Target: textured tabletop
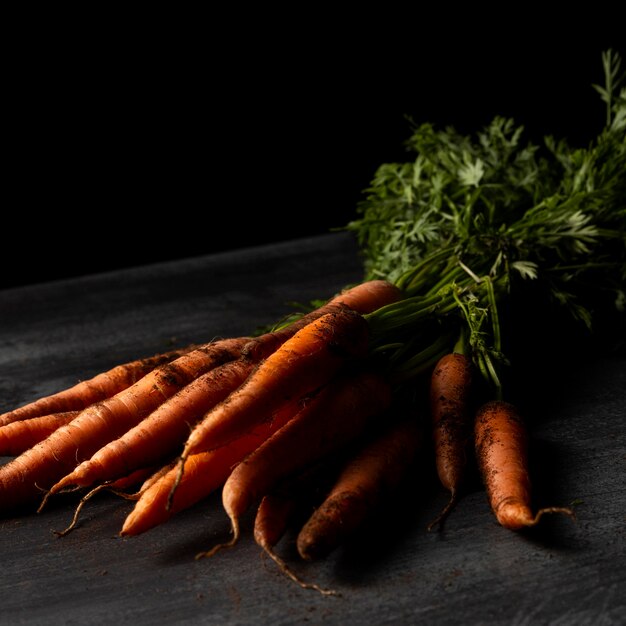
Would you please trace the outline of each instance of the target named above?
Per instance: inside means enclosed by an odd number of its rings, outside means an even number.
[[[271,624],[625,624],[626,564],[624,549],[626,526],[626,358],[621,354],[589,360],[560,372],[549,398],[535,404],[531,394],[525,408],[533,407],[531,455],[537,503],[566,504],[577,501],[576,520],[553,515],[532,532],[515,533],[497,526],[480,485],[472,484],[441,532],[426,532],[426,526],[447,500],[429,474],[414,476],[400,501],[373,518],[351,542],[321,562],[309,564],[296,560],[292,534],[285,537],[278,549],[302,576],[341,593],[335,598],[297,587],[263,557],[251,534],[251,517],[243,519],[243,537],[236,547],[205,560],[193,560],[197,552],[228,536],[229,525],[217,494],[142,535],[120,539],[119,528],[133,504],[104,493],[87,503],[77,529],[62,538],[51,532],[68,526],[75,500],[60,498],[38,514],[18,515],[4,512],[0,518],[0,625],[8,624]],[[306,239],[0,292],[0,411],[7,410],[130,359],[221,336],[238,336],[274,321],[290,310],[288,302],[330,297],[342,287],[361,278],[361,268],[353,241],[344,233]]]

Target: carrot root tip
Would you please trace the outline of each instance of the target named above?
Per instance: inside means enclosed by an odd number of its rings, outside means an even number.
[[[341,596],[340,593],[332,589],[325,588],[313,583],[302,580],[287,564],[280,556],[273,551],[269,545],[265,543],[260,545],[263,549],[263,553],[270,557],[276,564],[281,572],[297,584],[304,589],[311,589],[317,591],[321,594],[327,596]]]
[[[232,519],[232,530],[233,536],[231,540],[226,542],[220,543],[216,545],[212,548],[207,551],[200,552],[196,554],[195,559],[196,560],[203,558],[208,558],[212,556],[222,549],[234,547],[237,543],[240,535],[239,524],[237,519]]]
[[[184,472],[185,464],[187,457],[187,455],[183,453],[180,458],[178,462],[178,471],[176,477],[168,495],[166,503],[166,509],[168,512],[171,511],[173,503],[173,499],[176,491],[182,480]]]
[[[439,514],[427,527],[427,531],[431,532],[436,525],[440,531],[441,530],[445,521],[457,503],[458,499],[456,490],[452,490],[450,498],[447,504]]]
[[[539,510],[536,514],[531,524],[532,526],[536,525],[544,514],[549,514],[558,513],[567,515],[575,520],[576,518],[575,513],[573,509],[568,507],[547,507]]]

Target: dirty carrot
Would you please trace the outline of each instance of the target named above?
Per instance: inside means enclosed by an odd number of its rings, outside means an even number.
[[[256,424],[268,419],[272,413],[285,404],[297,402],[304,396],[319,388],[335,376],[340,369],[353,360],[365,357],[368,345],[368,324],[361,315],[349,309],[345,309],[324,315],[303,327],[260,364],[243,384],[226,399],[209,412],[196,426],[188,438],[181,457],[181,461],[191,454],[217,448],[228,443]]]
[[[473,416],[470,407],[473,372],[473,365],[470,358],[460,353],[454,352],[441,357],[430,376],[430,406],[433,446],[437,473],[441,484],[451,494],[448,503],[436,518],[428,525],[428,530],[443,522],[454,506],[464,479],[467,462],[471,449]]]
[[[374,373],[362,372],[346,377],[337,377],[310,399],[292,419],[234,468],[222,490],[222,504],[231,521],[232,539],[197,556],[210,556],[223,547],[235,546],[239,538],[239,519],[250,506],[272,490],[279,482],[347,445],[363,434],[372,421],[390,406],[392,395],[390,386],[385,379]]]
[[[543,508],[533,514],[531,506],[531,485],[528,463],[528,437],[526,427],[515,406],[505,401],[489,401],[481,406],[476,414],[475,425],[475,451],[482,478],[486,488],[489,502],[498,522],[505,528],[516,530],[536,525],[544,513],[562,513],[573,516],[573,512],[570,508],[558,507]]]
[[[45,439],[0,468],[0,506],[3,511],[29,504],[79,464],[90,457],[100,448],[127,431],[157,407],[196,377],[222,363],[237,357],[247,338],[221,340],[203,346],[154,369],[128,388],[109,398],[91,405],[85,409],[69,423],[59,428]]]
[[[123,476],[136,469],[157,463],[165,458],[178,454],[195,422],[207,411],[225,398],[245,380],[255,366],[252,362],[241,358],[216,367],[195,379],[158,407],[138,424],[106,445],[51,487],[49,494],[54,494],[72,485],[86,487],[97,482],[110,481]]]
[[[142,486],[140,495],[133,509],[124,522],[121,532],[122,536],[137,535],[165,522],[177,513],[190,507],[204,499],[224,484],[234,466],[292,418],[295,410],[288,406],[274,414],[273,418],[260,424],[250,431],[228,445],[209,452],[194,454],[185,459],[184,471],[181,478],[178,467],[173,467],[151,482]],[[177,492],[171,497],[175,484]]]
[[[9,423],[0,427],[0,456],[17,456],[43,440],[60,427],[68,423],[78,415],[81,411],[75,410],[29,418]]]
[[[372,514],[385,498],[393,495],[414,461],[423,439],[416,420],[405,419],[378,434],[347,462],[325,500],[314,512],[298,534],[297,543],[298,552],[303,559],[311,561],[324,557],[340,545]]]
[[[22,420],[45,415],[73,410],[81,410],[94,403],[110,397],[129,387],[155,368],[171,361],[198,347],[193,345],[118,365],[89,379],[80,382],[73,386],[50,395],[42,397],[25,405],[0,415],[0,426]]]

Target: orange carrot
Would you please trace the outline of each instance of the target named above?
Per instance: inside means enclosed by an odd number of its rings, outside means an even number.
[[[558,507],[541,508],[535,515],[531,511],[531,484],[529,474],[527,453],[528,439],[525,425],[515,406],[503,401],[490,401],[480,407],[475,418],[475,447],[478,464],[487,492],[489,502],[498,522],[505,528],[516,530],[536,525],[544,513],[563,513],[573,516],[573,512],[570,508]]]
[[[366,356],[368,341],[368,326],[364,318],[350,309],[326,314],[303,327],[260,364],[245,382],[224,401],[211,410],[193,430],[186,443],[181,458],[225,445],[255,425],[267,419],[281,406],[299,401],[303,397],[321,387],[351,360]]]
[[[169,351],[164,353],[118,365],[87,380],[82,381],[71,387],[53,394],[38,399],[23,406],[0,415],[0,426],[17,421],[50,414],[75,410],[81,410],[94,403],[110,397],[129,387],[156,367],[169,362],[196,348],[198,346],[189,346],[181,349]]]
[[[45,439],[0,468],[0,506],[4,511],[31,504],[42,491],[46,491],[57,481],[95,453],[101,447],[126,432],[157,407],[196,377],[222,363],[237,357],[246,338],[221,340],[205,345],[151,371],[130,387],[107,399],[89,406],[69,423],[59,428]]]
[[[88,486],[97,482],[110,481],[123,476],[136,469],[154,464],[178,453],[189,434],[189,430],[198,419],[240,385],[252,371],[254,364],[246,359],[238,359],[219,366],[195,379],[158,407],[138,424],[118,438],[103,446],[93,455],[51,487],[49,494],[54,494],[70,486]]]
[[[388,497],[395,492],[410,467],[415,461],[417,452],[422,442],[421,432],[414,420],[406,419],[394,425],[375,437],[347,462],[327,497],[302,528],[297,539],[297,550],[304,560],[314,560],[324,557],[344,542],[373,512]]]
[[[472,438],[472,419],[470,407],[473,367],[471,359],[461,353],[450,353],[440,359],[433,370],[430,381],[430,401],[432,432],[436,467],[439,479],[444,488],[450,492],[450,498],[447,505],[428,527],[430,531],[437,523],[441,525],[456,503],[463,480],[470,450],[469,445]]]
[[[309,500],[312,493],[318,490],[322,484],[326,483],[330,472],[336,472],[335,463],[325,463],[321,466],[313,468],[282,484],[276,489],[262,498],[257,511],[254,522],[254,537],[256,542],[263,550],[277,565],[280,571],[303,588],[316,590],[323,595],[341,595],[335,591],[304,580],[290,568],[286,561],[278,555],[274,548],[286,532],[293,519],[298,513],[304,500]]]
[[[218,545],[200,556],[209,556],[221,548],[235,545],[239,537],[239,519],[250,506],[272,490],[277,483],[347,445],[364,432],[373,418],[378,416],[390,406],[392,396],[389,384],[380,376],[366,371],[348,377],[336,378],[308,401],[295,417],[234,468],[224,486],[222,494],[223,506],[231,521],[233,537],[228,543]]]
[[[121,535],[126,536],[137,535],[165,522],[175,514],[190,507],[204,499],[224,484],[233,467],[291,419],[294,411],[289,405],[275,414],[273,418],[258,425],[251,431],[228,445],[209,452],[194,454],[185,459],[185,466],[180,482],[178,468],[171,469],[147,486],[142,487],[140,496],[133,509],[124,522]],[[177,488],[170,507],[168,504],[174,484]]]
[[[385,305],[398,301],[401,297],[401,291],[391,283],[383,280],[370,280],[344,290],[322,306],[306,314],[288,325],[273,332],[264,334],[254,339],[244,348],[243,354],[257,361],[267,357],[294,334],[308,324],[326,314],[339,311],[347,307],[361,314],[371,313]]]
[[[29,418],[7,424],[0,427],[0,456],[17,456],[41,441],[60,427],[68,423],[76,417],[80,411],[74,410],[36,417]]]

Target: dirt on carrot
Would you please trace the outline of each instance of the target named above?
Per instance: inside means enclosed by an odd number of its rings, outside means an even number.
[[[267,419],[277,410],[287,404],[299,402],[301,398],[320,388],[349,364],[366,356],[368,344],[368,326],[363,317],[348,308],[340,311],[323,315],[303,327],[260,364],[244,383],[206,415],[194,429],[186,442],[182,455],[183,459],[192,454],[218,448],[237,438],[257,424]]]
[[[372,514],[385,498],[400,495],[394,492],[415,462],[420,448],[423,444],[423,434],[416,420],[405,419],[384,429],[363,446],[361,450],[349,459],[326,498],[314,512],[298,534],[297,543],[298,552],[303,559],[311,561],[323,558],[342,544]]]
[[[118,365],[89,379],[82,381],[71,387],[41,398],[6,413],[0,414],[0,426],[18,421],[50,414],[78,410],[82,410],[92,404],[108,398],[129,387],[158,366],[168,363],[198,347],[193,345],[170,351]]]
[[[473,365],[470,358],[459,353],[450,353],[439,360],[431,375],[430,382],[430,407],[433,447],[437,473],[442,486],[450,492],[450,499],[447,505],[428,526],[429,531],[436,525],[440,526],[454,507],[465,478],[465,473],[471,453],[473,414],[471,410],[473,373]]]
[[[372,421],[390,407],[392,394],[390,386],[384,378],[371,372],[359,372],[341,377],[337,377],[310,399],[292,419],[234,468],[222,490],[222,503],[232,525],[232,541],[219,545],[198,556],[210,556],[223,547],[235,546],[239,538],[239,519],[248,508],[267,494],[281,481],[330,455],[362,436]]]
[[[498,522],[504,527],[513,530],[518,530],[536,525],[544,513],[562,513],[573,517],[573,510],[566,507],[551,507],[543,508],[533,513],[531,506],[531,486],[528,463],[528,434],[522,418],[514,405],[503,401],[491,401],[482,405],[477,412],[475,422],[475,447],[478,464],[486,489],[489,502]]]

